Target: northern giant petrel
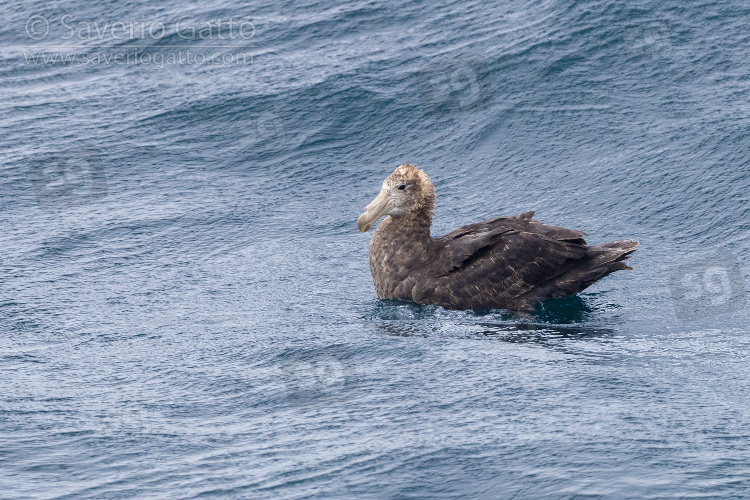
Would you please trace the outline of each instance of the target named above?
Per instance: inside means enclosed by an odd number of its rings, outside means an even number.
[[[425,172],[410,164],[402,164],[385,179],[380,193],[368,206],[357,222],[360,232],[366,232],[382,217],[386,217],[376,230],[369,247],[369,264],[378,297],[384,299],[404,298],[423,304],[435,304],[451,309],[486,309],[499,308],[520,311],[530,311],[537,302],[578,293],[605,276],[617,270],[632,269],[623,262],[636,250],[639,242],[627,240],[588,246],[583,238],[587,233],[544,224],[532,218],[535,212],[527,212],[517,216],[501,217],[465,226],[444,236],[435,238],[430,235],[435,198],[434,187]]]

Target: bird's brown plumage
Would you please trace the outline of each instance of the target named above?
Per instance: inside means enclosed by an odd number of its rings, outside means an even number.
[[[452,309],[490,309],[531,310],[536,302],[578,293],[603,277],[617,270],[630,269],[624,262],[637,248],[638,242],[626,240],[592,246],[586,244],[583,232],[547,225],[533,218],[533,211],[510,217],[501,217],[465,226],[442,237],[433,238],[430,234],[435,197],[434,188],[426,174],[413,165],[405,164],[399,166],[385,181],[381,193],[357,222],[361,231],[367,231],[379,217],[386,216],[371,240],[369,255],[370,268],[378,297],[386,299],[403,298],[426,304],[435,304]]]

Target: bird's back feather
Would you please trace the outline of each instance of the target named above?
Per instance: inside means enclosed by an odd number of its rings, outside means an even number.
[[[582,232],[549,225],[533,219],[533,211],[518,216],[498,218],[465,226],[442,237],[435,239],[434,254],[412,283],[411,298],[419,303],[434,303],[448,308],[467,309],[503,308],[517,310],[530,310],[535,302],[578,293],[603,277],[619,269],[630,269],[623,262],[637,247],[637,242],[621,241],[595,246],[587,246]]]

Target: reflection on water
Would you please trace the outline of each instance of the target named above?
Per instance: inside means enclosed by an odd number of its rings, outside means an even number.
[[[422,305],[406,300],[378,300],[374,302],[371,314],[364,318],[373,325],[377,332],[390,336],[492,339],[514,343],[527,342],[542,343],[557,338],[588,338],[612,335],[615,329],[600,324],[597,314],[601,307],[590,304],[586,298],[577,295],[538,304],[532,313],[521,313],[502,310],[474,311],[453,311],[430,305]]]
[[[532,314],[535,320],[551,323],[569,324],[574,323],[581,323],[588,320],[595,309],[589,305],[585,299],[579,295],[550,300],[537,304]]]
[[[543,344],[554,339],[565,339],[603,337],[614,334],[615,330],[610,328],[586,326],[585,325],[575,326],[552,325],[540,323],[518,323],[509,325],[480,323],[476,326],[485,327],[481,334],[488,338],[495,338],[502,341],[517,343],[539,343]]]

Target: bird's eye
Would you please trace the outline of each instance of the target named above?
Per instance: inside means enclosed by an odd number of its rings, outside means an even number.
[[[398,187],[399,190],[404,190],[406,187],[406,185],[404,184],[400,185]]]

